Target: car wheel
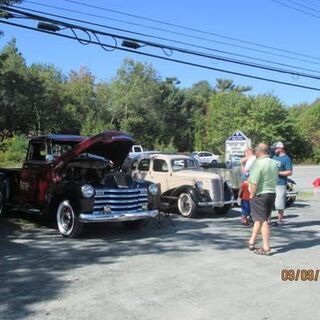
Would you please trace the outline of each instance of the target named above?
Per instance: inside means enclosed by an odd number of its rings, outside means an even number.
[[[294,202],[295,202],[296,198],[295,196],[290,196],[292,197],[287,197],[286,202],[286,208],[290,207]]]
[[[178,199],[178,209],[180,214],[184,217],[190,218],[195,216],[196,210],[196,206],[194,201],[189,193],[181,193]]]
[[[78,217],[69,201],[68,200],[64,200],[58,205],[56,216],[58,229],[62,236],[70,238],[75,238],[81,233],[83,225],[79,220]]]
[[[131,230],[135,230],[140,228],[145,220],[146,219],[139,219],[141,220],[128,221],[124,221],[123,224],[124,225],[126,229]]]
[[[285,203],[286,208],[290,206],[295,202],[296,198],[296,196],[288,194],[288,192],[294,191],[294,184],[290,183],[287,183],[286,190],[287,191],[286,198],[286,205]]]
[[[222,215],[226,214],[231,210],[232,206],[232,204],[227,204],[222,207],[215,207],[214,209],[216,214]]]
[[[0,217],[4,217],[6,212],[5,207],[4,199],[5,199],[2,191],[0,191]]]
[[[212,159],[211,164],[217,164],[217,160],[213,160]]]

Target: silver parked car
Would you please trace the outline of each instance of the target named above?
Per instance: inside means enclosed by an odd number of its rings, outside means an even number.
[[[220,162],[220,158],[219,156],[212,153],[213,152],[204,151],[200,151],[198,152],[192,152],[192,154],[191,155],[201,163],[199,164],[214,164]]]

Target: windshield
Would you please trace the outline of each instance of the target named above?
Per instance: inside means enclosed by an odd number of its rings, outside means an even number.
[[[52,144],[52,156],[56,158],[56,157],[60,157],[73,148],[79,142],[63,141],[54,141]]]
[[[199,169],[197,161],[195,159],[187,158],[180,159],[182,158],[176,158],[178,159],[173,159],[171,162],[173,172],[174,171],[176,171],[184,169]]]
[[[132,151],[137,153],[141,153],[142,151],[142,147],[140,146],[133,146],[132,150],[133,149]]]

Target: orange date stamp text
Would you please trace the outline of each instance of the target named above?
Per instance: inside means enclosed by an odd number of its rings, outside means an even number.
[[[320,277],[319,276],[320,269],[282,269],[281,272],[281,280],[284,281],[318,281]]]

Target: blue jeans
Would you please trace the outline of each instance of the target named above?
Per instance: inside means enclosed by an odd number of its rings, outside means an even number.
[[[241,200],[241,215],[245,216],[250,215],[251,211],[250,210],[250,200]]]

